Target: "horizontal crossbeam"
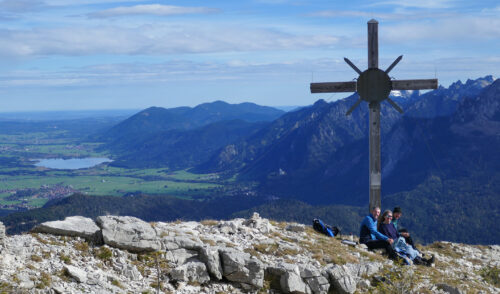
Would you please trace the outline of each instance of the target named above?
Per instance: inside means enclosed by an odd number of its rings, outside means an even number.
[[[420,79],[418,80],[392,80],[392,90],[411,90],[432,89],[437,89],[438,87],[438,80],[436,79]]]
[[[355,92],[356,90],[356,84],[355,80],[350,82],[335,82],[315,83],[311,83],[310,86],[311,93],[324,93],[345,92]]]

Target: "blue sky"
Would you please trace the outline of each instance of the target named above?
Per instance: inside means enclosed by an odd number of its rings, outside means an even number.
[[[25,110],[106,109],[140,109],[152,106],[170,107],[222,100],[232,103],[253,102],[264,105],[308,105],[319,99],[330,101],[341,98],[347,94],[309,94],[309,82],[351,81],[358,76],[342,59],[347,56],[362,70],[366,69],[367,21],[375,17],[379,22],[379,66],[384,69],[399,55],[405,56],[391,74],[396,79],[437,78],[444,87],[455,81],[489,75],[498,76],[500,65],[500,5],[499,1],[423,0],[341,1],[327,0],[152,1],[130,0],[0,0],[0,112]]]

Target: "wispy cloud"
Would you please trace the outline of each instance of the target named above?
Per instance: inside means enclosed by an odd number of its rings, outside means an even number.
[[[218,12],[220,10],[206,7],[186,7],[166,5],[156,4],[147,4],[143,5],[127,6],[117,7],[109,9],[88,14],[89,17],[96,18],[103,18],[124,16],[135,15],[148,15],[169,16],[173,15],[196,14],[206,14]]]
[[[121,4],[125,3],[136,2],[146,2],[143,0],[70,0],[72,1],[64,0],[45,0],[45,1],[48,5],[59,6],[76,6],[83,5],[102,4],[121,3]]]
[[[455,0],[417,0],[419,1],[411,0],[392,0],[388,1],[382,1],[371,4],[372,6],[389,5],[397,6],[401,7],[418,8],[430,9],[449,8],[453,7],[457,1]]]
[[[127,28],[111,26],[104,27],[40,29],[22,30],[0,30],[0,38],[4,41],[0,49],[0,55],[17,56],[29,56],[62,55],[71,56],[101,54],[110,54],[133,55],[149,54],[156,55],[171,54],[221,52],[237,52],[269,50],[287,50],[335,45],[340,42],[340,38],[329,35],[300,35],[264,29],[247,29],[208,25],[201,27],[194,25],[182,25],[144,25],[133,28]]]
[[[4,1],[0,1],[0,11],[5,13],[6,12],[22,13],[23,12],[38,10],[46,5],[43,1],[35,0],[2,0]]]
[[[138,63],[104,64],[81,67],[68,68],[52,72],[33,70],[16,71],[0,77],[0,87],[43,87],[76,86],[120,85],[143,84],[153,84],[184,81],[212,81],[235,80],[247,80],[255,78],[266,78],[284,76],[291,73],[304,73],[308,78],[312,67],[316,73],[331,72],[333,68],[342,68],[346,71],[351,70],[347,67],[341,67],[343,61],[339,59],[320,59],[294,60],[283,62],[250,62],[238,59],[222,62],[197,62],[186,60],[177,60],[161,63]]]
[[[343,17],[347,17],[345,18],[356,17],[366,19],[375,18],[378,20],[418,20],[425,19],[450,17],[450,16],[457,15],[451,12],[438,12],[432,13],[428,12],[424,13],[418,13],[414,11],[399,10],[392,13],[385,13],[371,12],[356,10],[328,10],[318,11],[310,13],[305,16],[314,17],[332,18]]]
[[[134,63],[106,64],[69,68],[53,71],[43,71],[35,70],[11,72],[7,75],[0,75],[0,88],[19,87],[64,87],[73,86],[77,87],[123,85],[148,85],[194,81],[223,81],[242,80],[246,81],[255,80],[285,80],[292,74],[305,83],[310,82],[311,72],[314,71],[314,81],[346,80],[346,77],[355,76],[350,68],[340,59],[300,59],[281,62],[250,62],[238,59],[221,62],[197,62],[186,60],[174,60],[162,63]],[[492,73],[484,68],[500,66],[500,58],[493,56],[489,57],[447,58],[425,61],[411,60],[411,62],[400,65],[394,73],[401,78],[427,78],[436,70],[439,78],[449,81],[455,81],[460,78],[477,77]],[[459,74],[465,66],[468,70],[468,75],[464,76]],[[353,60],[360,65],[362,60]]]
[[[464,16],[459,18],[447,18],[430,22],[418,22],[402,23],[384,28],[386,32],[383,36],[387,40],[395,42],[407,41],[450,42],[463,42],[465,39],[468,42],[475,40],[492,40],[500,38],[500,18],[482,16],[468,17]]]

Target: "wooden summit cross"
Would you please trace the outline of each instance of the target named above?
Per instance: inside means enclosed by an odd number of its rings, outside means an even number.
[[[376,206],[381,207],[381,167],[380,144],[380,104],[383,100],[387,100],[398,112],[403,113],[403,110],[392,100],[389,97],[391,90],[406,90],[437,89],[439,80],[435,79],[405,80],[391,80],[388,74],[399,62],[403,58],[400,56],[384,71],[378,68],[378,22],[373,19],[368,22],[368,69],[362,72],[348,59],[344,58],[345,62],[359,74],[357,81],[343,82],[311,83],[310,88],[312,93],[354,92],[358,93],[360,97],[352,107],[347,111],[346,115],[350,115],[355,108],[364,100],[369,103],[369,179],[370,183],[369,196],[369,210]]]

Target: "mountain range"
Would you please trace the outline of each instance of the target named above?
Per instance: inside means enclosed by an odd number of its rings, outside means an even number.
[[[340,225],[354,233],[363,213],[359,208],[368,204],[368,106],[364,103],[349,116],[344,115],[359,97],[355,94],[331,103],[321,100],[310,106],[287,112],[249,104],[230,105],[221,101],[192,108],[176,108],[172,109],[148,108],[98,135],[108,143],[103,146],[115,154],[115,165],[177,169],[191,168],[194,172],[215,172],[235,178],[238,183],[257,183],[255,190],[257,197],[231,208],[233,201],[221,199],[203,204],[204,210],[191,210],[199,204],[181,203],[187,218],[201,218],[205,215],[216,216],[209,210],[215,207],[223,209],[225,215],[246,214],[256,211],[267,217],[305,222],[307,218],[320,215],[328,222]],[[385,209],[400,205],[405,213],[405,225],[413,231],[421,241],[445,240],[473,243],[500,243],[500,230],[495,222],[500,210],[500,156],[497,149],[500,144],[500,81],[489,76],[464,83],[459,82],[422,94],[416,91],[393,92],[392,97],[405,111],[403,116],[383,101],[381,111],[382,149],[382,203]],[[36,213],[43,216],[44,210],[57,211],[60,217],[66,212],[76,213],[69,201],[50,204]],[[134,204],[140,211],[126,210],[126,214],[144,217],[149,214],[145,205]],[[16,216],[10,215],[7,224],[15,223]],[[121,210],[113,210],[117,215]]]
[[[92,139],[106,142],[102,149],[118,155],[115,159],[114,165],[130,167],[146,167],[167,166],[174,169],[181,169],[199,164],[208,159],[210,154],[224,145],[248,135],[262,126],[264,122],[274,120],[286,112],[271,107],[261,106],[251,103],[231,104],[221,101],[216,101],[211,103],[204,103],[193,108],[189,107],[181,107],[168,109],[157,107],[148,108],[132,116],[109,129],[97,135],[91,136]]]

